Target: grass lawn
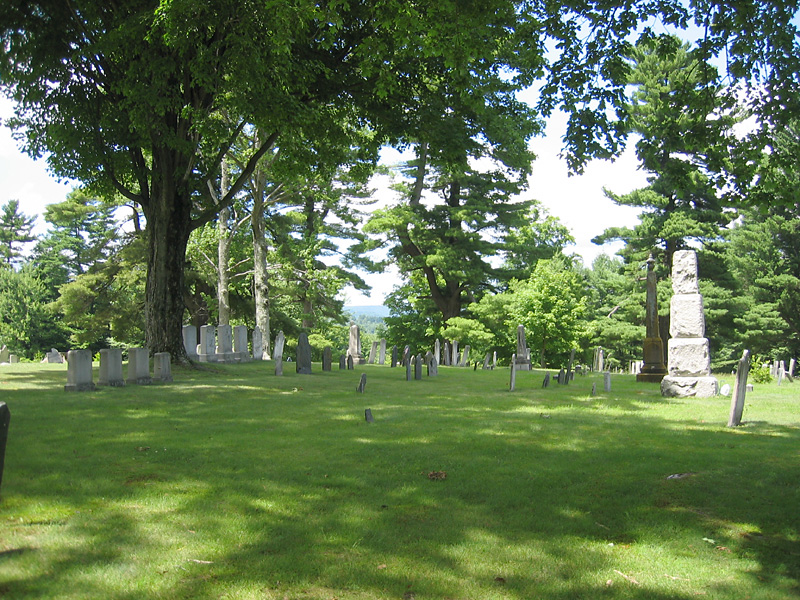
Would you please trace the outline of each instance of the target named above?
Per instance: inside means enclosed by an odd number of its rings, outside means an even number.
[[[368,365],[355,370],[296,375],[290,363],[278,378],[270,362],[224,366],[204,371],[174,368],[175,383],[65,394],[66,370],[62,365],[21,364],[0,368],[0,399],[10,405],[11,421],[0,499],[0,598],[117,599],[155,598],[308,599],[657,599],[783,599],[800,597],[800,384],[760,385],[747,398],[742,428],[726,429],[730,399],[662,399],[657,385],[636,383],[632,376],[613,376],[612,392],[590,396],[593,381],[603,390],[602,375],[579,377],[568,386],[541,387],[543,372],[518,373],[515,393],[508,392],[508,370],[480,371],[441,367],[439,376],[406,383],[404,369]],[[362,371],[369,377],[364,395],[354,391]],[[365,423],[364,409],[371,408],[375,423]],[[444,480],[428,477],[441,470]]]

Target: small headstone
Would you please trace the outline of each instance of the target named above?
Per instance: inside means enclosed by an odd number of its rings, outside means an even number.
[[[550,371],[545,374],[544,380],[543,378],[542,388],[546,388],[549,386],[551,378]]]
[[[490,367],[490,354],[488,351],[485,356],[484,361],[482,368],[484,370],[488,370]]]
[[[469,362],[470,345],[465,345],[460,361],[459,365],[463,367],[468,366]]]
[[[10,412],[6,402],[0,402],[0,486],[1,488],[4,466],[4,460],[10,422]]]
[[[348,354],[347,357],[347,370],[354,370],[354,359],[352,355]]]
[[[445,340],[443,347],[443,366],[450,366],[451,351],[449,342]]]
[[[365,390],[367,378],[366,373],[362,373],[360,379],[359,383],[357,386],[356,391],[362,394]]]
[[[0,349],[0,363],[10,363],[10,352],[6,345],[3,345]]]
[[[301,332],[298,338],[297,350],[296,371],[299,374],[312,374],[312,352],[307,333],[305,332]]]
[[[559,384],[565,384],[566,374],[565,369],[561,368],[557,376],[557,380]]]
[[[122,350],[118,349],[100,349],[100,364],[98,385],[105,386],[121,387],[125,385],[122,367]]]
[[[173,378],[171,372],[171,355],[167,352],[162,352],[160,353],[155,353],[153,357],[154,361],[153,366],[153,379],[157,381],[166,382],[172,382]]]
[[[46,355],[43,362],[54,364],[63,364],[64,358],[58,350],[52,347],[51,349]]]
[[[259,327],[256,325],[252,333],[252,347],[253,359],[256,361],[260,361],[264,359],[263,335]]]
[[[373,341],[371,347],[368,358],[368,364],[374,364],[375,362],[378,350],[378,346],[379,342],[377,341]]]
[[[742,357],[739,361],[732,395],[730,412],[727,427],[735,427],[740,425],[743,413],[746,392],[748,387],[747,382],[750,366],[750,350],[744,349]]]
[[[216,330],[214,326],[210,325],[205,325],[200,327],[200,342],[198,354],[198,358],[200,362],[216,362]]]
[[[370,423],[374,422],[374,419],[372,414],[371,409],[367,408],[369,409],[365,409],[365,418],[366,422]]]
[[[451,366],[459,366],[459,354],[458,345],[459,345],[457,340],[452,340],[451,345]]]
[[[746,387],[746,392],[750,392],[754,391],[754,387],[753,384],[747,384]]]
[[[510,365],[510,376],[509,391],[515,391],[516,373],[516,353],[512,357]]]
[[[779,366],[777,372],[777,386],[781,386],[783,381],[785,372],[782,366]]]
[[[591,396],[595,396],[596,394],[596,382],[594,382],[592,383]]]
[[[384,365],[386,360],[386,351],[387,343],[385,338],[380,339],[379,353],[378,364]]]
[[[422,379],[422,374],[423,358],[421,354],[417,354],[414,361],[414,377],[417,381]]]
[[[796,365],[796,361],[795,358],[791,358],[793,359],[790,359],[789,367],[787,373],[790,378],[794,378],[794,370]]]
[[[68,361],[67,383],[65,386],[65,391],[90,391],[95,390],[95,386],[92,375],[92,355],[91,350],[82,349],[84,350],[70,350],[68,353]]]
[[[332,350],[330,346],[326,346],[323,350],[322,361],[322,371],[332,371]]]
[[[149,351],[145,348],[128,348],[128,361],[127,384],[149,385],[152,381],[149,370]]]
[[[490,367],[494,370],[497,366],[497,352],[495,351],[493,352],[492,367]]]
[[[280,358],[282,359],[284,351],[285,345],[285,336],[282,330],[277,333],[275,339],[273,353],[273,357],[276,361]]]
[[[241,362],[250,362],[251,357],[248,346],[248,330],[246,326],[242,325],[233,326],[233,346],[234,360]]]
[[[218,362],[233,362],[235,356],[233,352],[233,336],[231,326],[227,324],[220,324],[217,328],[217,338],[216,357]]]
[[[186,354],[189,359],[194,361],[198,360],[197,348],[198,344],[197,337],[197,328],[193,325],[185,325],[182,329],[182,334],[184,345],[184,349]]]
[[[441,359],[441,343],[438,337],[435,341],[433,354],[436,359],[437,363],[439,363]]]
[[[10,356],[9,358],[10,364],[18,364],[19,362],[19,356],[15,354],[10,354]]]
[[[342,370],[346,370],[347,368],[347,362],[346,355],[342,354],[339,359],[339,369]]]
[[[412,378],[412,369],[411,360],[409,360],[405,362],[406,374],[406,380],[411,382]]]
[[[604,392],[610,392],[611,390],[611,373],[607,371],[604,374]]]
[[[725,384],[721,386],[720,390],[720,394],[723,396],[729,396],[731,392],[731,387],[729,384]]]
[[[402,356],[401,363],[404,366],[408,364],[409,364],[409,360],[411,359],[410,346],[406,345],[404,348]]]
[[[391,360],[390,367],[393,368],[397,366],[398,359],[398,355],[397,346],[393,344],[391,351]]]
[[[428,375],[431,376],[437,376],[438,374],[438,362],[434,356],[431,360],[428,365]]]

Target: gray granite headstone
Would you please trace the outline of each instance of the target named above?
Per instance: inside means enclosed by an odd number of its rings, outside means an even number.
[[[375,364],[376,356],[377,356],[379,341],[373,341],[370,350],[368,357],[368,364]]]
[[[217,360],[220,362],[233,362],[235,358],[233,351],[233,335],[231,326],[228,324],[220,324],[217,328],[217,345],[216,350]]]
[[[749,350],[745,348],[741,359],[739,360],[736,377],[732,394],[731,404],[728,427],[735,427],[741,425],[746,392],[750,386],[748,386],[747,381],[749,373],[751,356]]]
[[[285,336],[282,330],[277,333],[275,339],[273,353],[273,357],[276,361],[280,358],[282,359],[284,351],[285,345]]]
[[[301,332],[298,338],[296,368],[296,372],[299,374],[312,374],[312,350],[308,338],[308,334],[305,332]]]
[[[406,372],[406,380],[411,382],[412,378],[412,369],[411,360],[407,360],[405,364]]]
[[[410,363],[409,362],[410,358],[411,360],[410,346],[406,345],[403,350],[403,352],[401,362],[402,365],[405,366]]]
[[[354,359],[352,355],[348,354],[346,359],[347,361],[347,370],[354,370]]]
[[[252,343],[253,359],[256,361],[260,361],[264,359],[263,335],[259,327],[255,325],[252,335]]]
[[[443,366],[450,366],[451,362],[451,352],[450,343],[445,340],[443,350]]]
[[[283,376],[283,359],[282,355],[278,355],[274,357],[275,369],[275,376]]]
[[[549,372],[548,371],[545,375],[544,380],[543,378],[542,388],[546,388],[549,386],[551,377]]]
[[[332,371],[332,350],[330,346],[326,346],[323,350],[322,363],[322,371]]]
[[[438,376],[438,362],[434,355],[428,365],[428,376]]]
[[[417,380],[421,380],[422,376],[423,358],[421,354],[417,354],[414,361],[414,378]]]
[[[604,374],[604,392],[610,392],[611,390],[611,373],[607,371]]]
[[[398,355],[397,346],[393,344],[391,351],[391,360],[390,367],[393,367],[392,368],[397,366],[398,359]]]
[[[147,348],[128,348],[128,360],[127,383],[132,384],[146,385],[152,382],[149,369],[149,353]]]
[[[83,349],[81,350],[72,350],[68,351],[67,360],[68,364],[67,383],[65,386],[65,391],[90,391],[95,390],[95,384],[93,383],[92,364],[92,355],[91,350]]]
[[[441,359],[441,343],[439,339],[438,338],[435,340],[433,354],[436,359],[437,363],[439,363]]]
[[[484,370],[488,370],[490,366],[490,354],[488,351],[485,356],[484,362],[482,368]]]
[[[516,375],[516,353],[512,357],[510,365],[510,378],[509,391],[515,391]]]
[[[234,360],[241,362],[250,362],[251,357],[248,346],[248,330],[246,326],[242,325],[233,326],[233,346]]]
[[[367,377],[365,373],[362,373],[360,379],[359,383],[356,389],[357,392],[362,393],[365,391]]]
[[[386,351],[387,343],[385,338],[381,338],[380,342],[379,351],[378,364],[385,365],[386,357]]]
[[[369,409],[365,409],[365,421],[369,423],[375,422],[372,414],[371,409],[367,408]]]
[[[216,362],[216,330],[214,326],[210,325],[205,325],[200,327],[200,341],[198,353],[199,362]]]
[[[0,349],[0,363],[9,363],[10,365],[10,352],[6,345],[3,345]]]
[[[114,349],[100,349],[100,364],[98,385],[105,386],[120,387],[125,385],[122,366],[122,350],[118,348]]]
[[[565,380],[566,374],[565,370],[562,367],[559,372],[557,376],[557,380],[559,384],[565,384]]]
[[[198,360],[197,347],[198,343],[197,336],[197,328],[193,325],[185,325],[182,329],[182,333],[185,353],[189,359],[194,361]]]
[[[4,460],[9,428],[10,422],[10,412],[6,402],[0,402],[0,486],[1,488],[4,468]]]
[[[15,354],[10,354],[10,355],[9,359],[11,364],[18,364],[19,362],[19,356]]]
[[[153,366],[153,379],[157,381],[166,382],[172,382],[173,378],[171,372],[171,360],[170,353],[166,352],[162,352],[158,353],[155,353],[153,357],[154,361]]]
[[[339,369],[342,370],[346,370],[347,368],[347,360],[346,355],[342,354],[339,359]]]
[[[459,352],[458,347],[459,345],[457,340],[451,340],[451,360],[450,362],[451,366],[458,366],[459,362]]]

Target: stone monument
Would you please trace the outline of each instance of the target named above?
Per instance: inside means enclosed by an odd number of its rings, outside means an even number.
[[[689,250],[674,252],[673,259],[672,280],[673,294],[670,305],[670,338],[668,344],[668,374],[662,379],[661,386],[662,397],[710,397],[718,394],[718,380],[711,376],[710,364],[709,343],[705,336],[705,326],[702,296],[699,292],[698,281],[697,259],[696,252]]]
[[[517,341],[515,365],[516,370],[527,371],[531,370],[531,363],[527,346],[524,326],[521,323],[517,328]]]
[[[651,253],[647,261],[646,298],[646,336],[643,343],[643,364],[635,379],[640,382],[660,383],[663,378],[667,373],[666,367],[663,363],[663,343],[660,337],[657,294],[657,280],[654,268],[655,261]]]
[[[349,337],[349,344],[347,354],[352,357],[354,365],[355,364],[359,365],[367,363],[363,356],[361,348],[360,331],[358,325],[351,321]]]

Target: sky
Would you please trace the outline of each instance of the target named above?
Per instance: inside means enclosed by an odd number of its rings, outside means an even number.
[[[637,162],[631,147],[614,162],[604,161],[591,161],[581,176],[569,176],[566,162],[558,156],[562,146],[561,140],[565,127],[566,117],[562,115],[549,120],[544,137],[533,139],[531,146],[537,156],[533,165],[529,191],[522,197],[538,199],[552,216],[556,216],[571,232],[577,243],[566,251],[580,255],[587,266],[601,253],[612,254],[620,248],[619,244],[595,245],[590,240],[610,226],[631,226],[637,223],[638,209],[618,206],[604,196],[603,187],[621,195],[646,185],[646,175],[637,169]],[[59,182],[48,173],[45,161],[32,159],[20,151],[8,128],[0,126],[0,205],[12,199],[19,200],[22,213],[38,216],[35,233],[44,233],[46,224],[42,216],[46,205],[63,201],[76,183]],[[343,291],[347,306],[380,305],[399,280],[397,270],[391,269],[386,273],[378,275],[362,274],[365,280],[373,289],[369,295],[364,295],[350,288]],[[384,185],[376,185],[379,204],[391,201],[395,194]],[[0,97],[0,119],[11,117],[12,103]],[[388,160],[397,160],[398,153],[387,152]]]

